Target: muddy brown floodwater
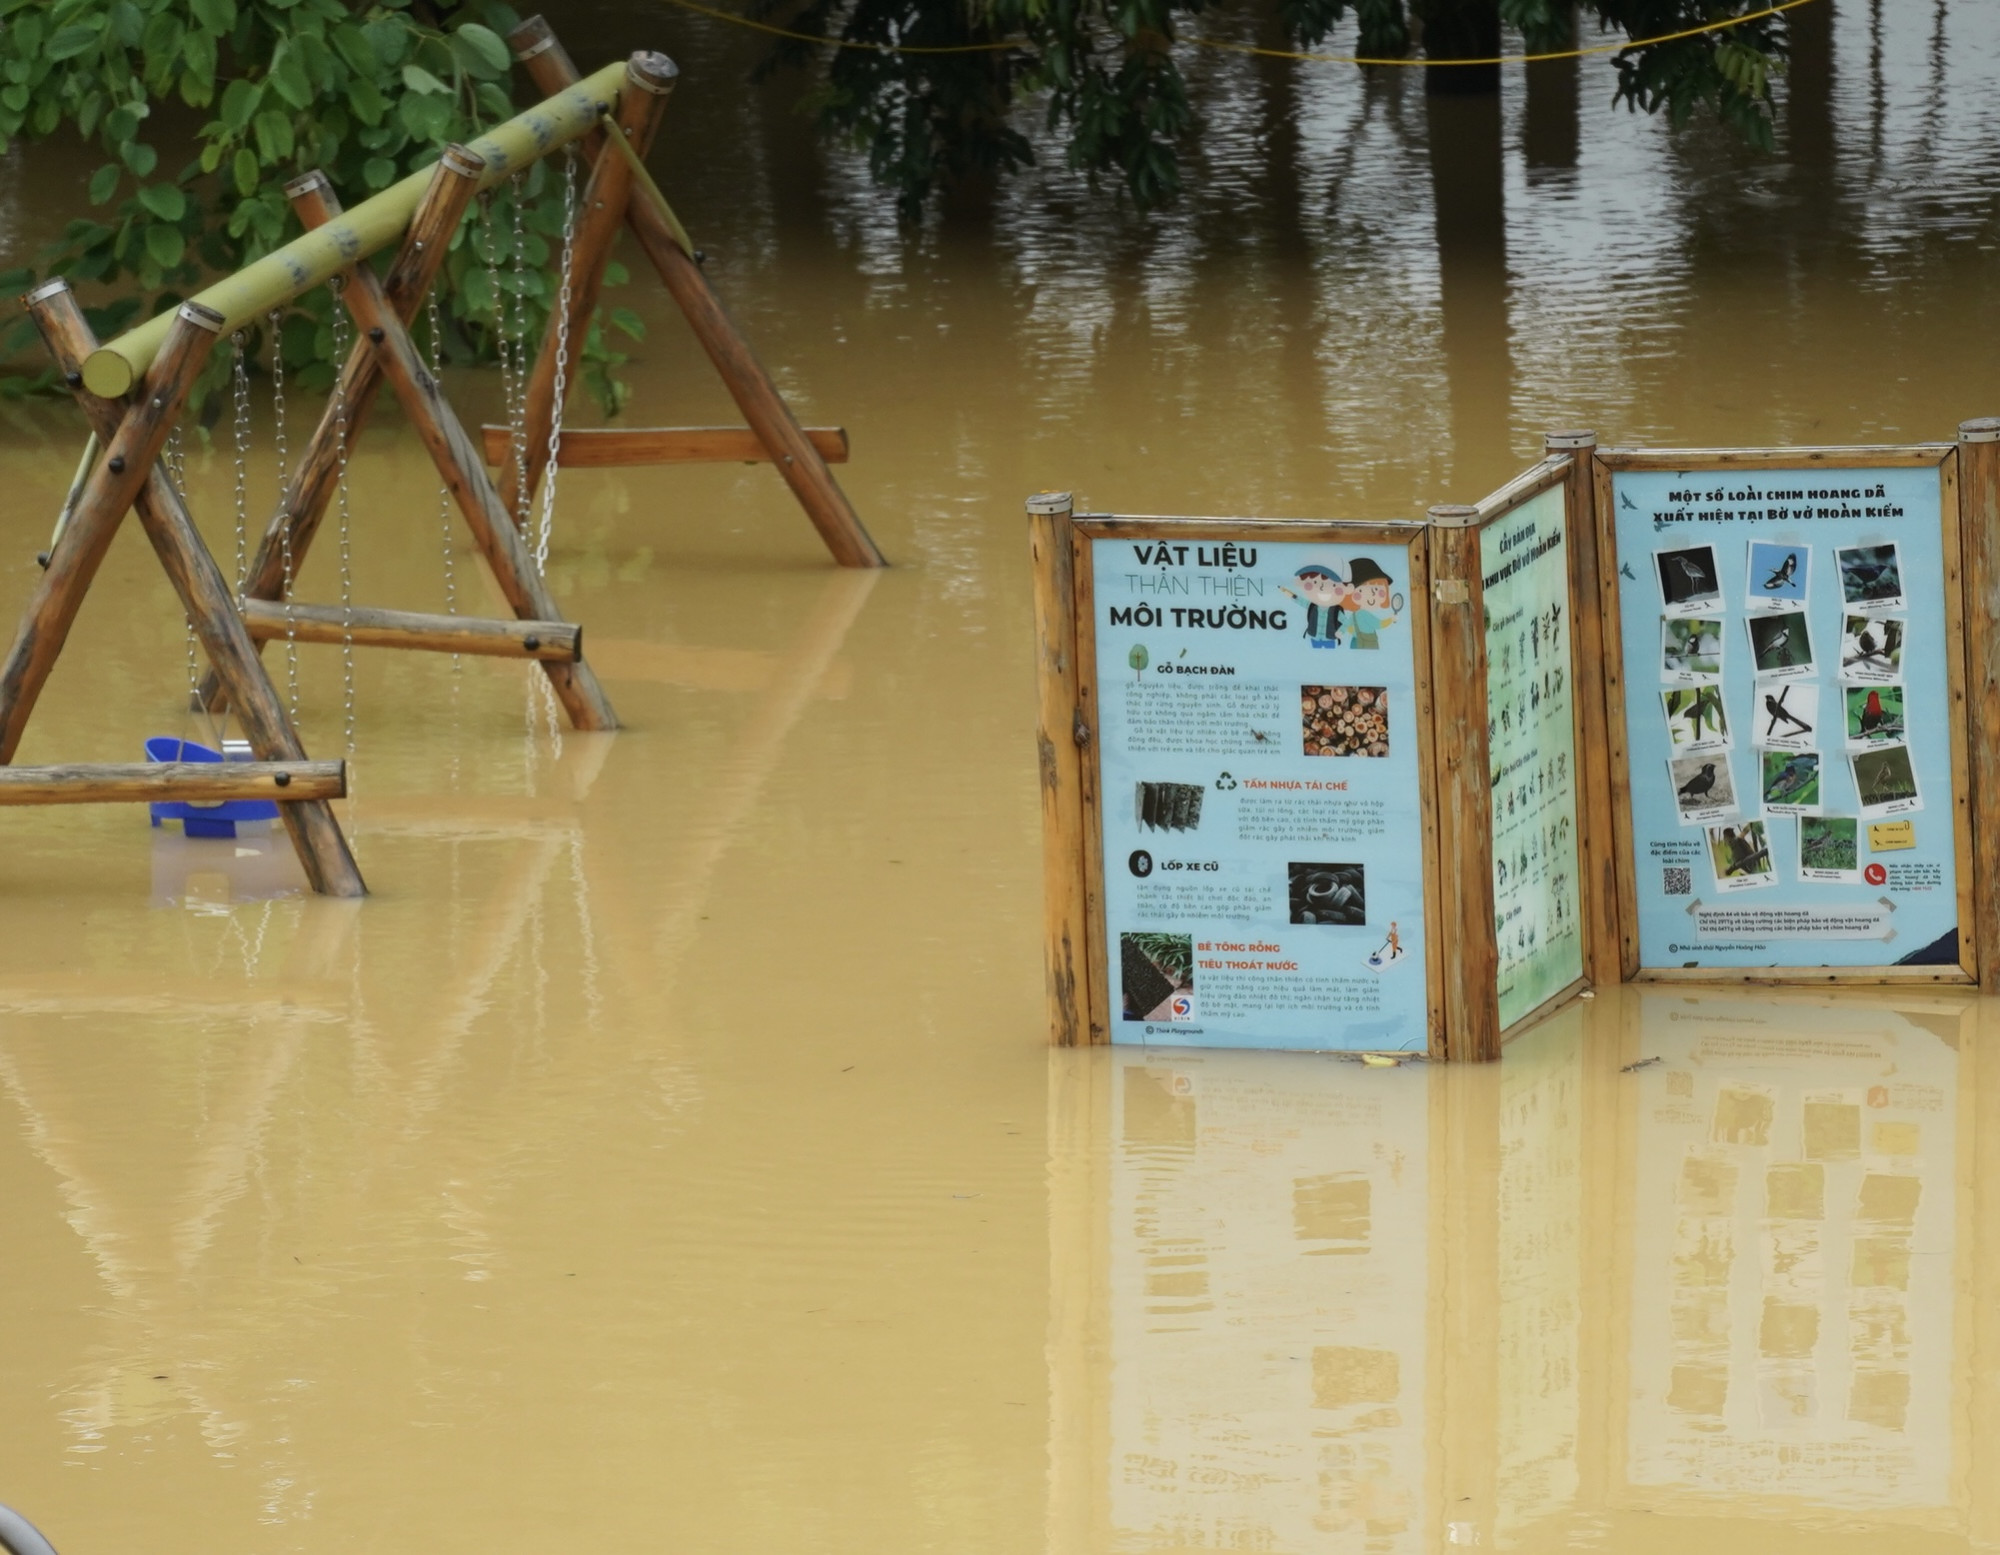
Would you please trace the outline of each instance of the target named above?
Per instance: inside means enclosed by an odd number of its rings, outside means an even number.
[[[1838,0],[1830,87],[1771,158],[1609,108],[1609,65],[1583,67],[1575,131],[1532,119],[1510,72],[1493,224],[1437,256],[1425,102],[1412,80],[1206,54],[1191,65],[1212,122],[1181,209],[1140,222],[1051,163],[974,214],[906,240],[853,157],[821,155],[782,102],[741,85],[758,45],[680,12],[632,5],[558,13],[583,63],[654,45],[684,65],[658,165],[725,294],[808,422],[852,430],[844,481],[896,569],[836,573],[768,468],[567,473],[551,574],[629,728],[608,738],[553,731],[518,665],[363,653],[355,666],[352,831],[375,896],[361,906],[307,899],[270,838],[192,846],[124,808],[0,813],[0,1496],[43,1522],[65,1554],[484,1549],[532,1536],[595,1551],[1442,1550],[1959,1551],[2000,1547],[2000,1013],[1972,998],[1607,992],[1520,1039],[1495,1067],[1379,1070],[1292,1055],[1050,1054],[1043,1045],[1024,494],[1055,485],[1120,510],[1391,518],[1491,490],[1562,424],[1653,445],[1939,438],[2000,404],[1994,370],[1999,22],[1988,7]],[[20,756],[133,761],[143,736],[185,728],[183,627],[139,535],[120,537]],[[446,599],[435,481],[393,419],[372,430],[353,463],[352,588],[360,601],[436,610]],[[7,402],[0,437],[0,597],[22,601],[83,433],[69,409]],[[631,369],[636,424],[729,422],[728,404],[655,292],[630,286],[654,330]],[[18,256],[83,209],[87,159],[17,149],[0,172],[5,247]],[[309,749],[340,753],[346,695],[339,649],[304,648],[298,704]],[[229,459],[191,448],[190,492],[225,567],[235,555]],[[262,384],[252,520],[277,481]],[[324,543],[299,593],[337,599],[336,546]],[[496,403],[487,376],[461,370],[447,387],[476,416]],[[459,535],[458,603],[493,608]]]

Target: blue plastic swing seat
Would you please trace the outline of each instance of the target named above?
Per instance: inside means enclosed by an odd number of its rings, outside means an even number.
[[[258,799],[238,799],[205,804],[185,801],[162,801],[149,804],[151,826],[157,827],[165,820],[179,820],[187,837],[234,838],[240,822],[274,820],[279,814],[274,801]],[[175,737],[150,737],[145,742],[146,760],[159,763],[245,761],[255,759],[247,747],[240,751],[232,749],[226,755],[211,748]]]

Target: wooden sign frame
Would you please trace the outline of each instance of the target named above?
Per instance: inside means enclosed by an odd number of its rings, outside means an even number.
[[[1451,1057],[1497,1058],[1504,1042],[1600,980],[1616,979],[1614,904],[1608,867],[1610,820],[1603,752],[1602,624],[1596,609],[1596,556],[1589,432],[1550,433],[1545,458],[1477,504],[1433,506],[1433,678],[1436,689],[1436,743],[1441,755],[1441,846],[1455,974],[1446,988]],[[1502,1025],[1494,796],[1502,790],[1492,770],[1491,736],[1498,713],[1487,649],[1486,592],[1499,578],[1487,573],[1482,543],[1485,532],[1519,515],[1531,503],[1554,489],[1562,492],[1568,611],[1566,664],[1571,698],[1571,758],[1567,779],[1576,835],[1576,891],[1572,907],[1579,945],[1579,975]]]
[[[1069,493],[1033,497],[1028,504],[1037,620],[1038,738],[1044,842],[1045,947],[1052,1040],[1062,1046],[1109,1044],[1115,1025],[1108,952],[1098,731],[1100,727],[1092,543],[1100,539],[1225,544],[1393,545],[1406,548],[1410,571],[1404,615],[1411,637],[1421,821],[1419,845],[1425,936],[1426,1053],[1447,1057],[1445,964],[1453,949],[1442,925],[1430,611],[1431,581],[1428,526],[1409,522],[1333,522],[1076,514]]]
[[[1628,981],[1818,985],[1834,984],[1971,983],[2000,975],[1993,950],[1995,867],[2000,864],[2000,838],[1978,819],[1989,811],[2000,761],[1990,739],[1974,739],[1977,728],[1993,729],[2000,706],[2000,663],[1996,663],[1993,616],[2000,573],[1995,501],[2000,494],[2000,423],[1968,422],[1960,442],[1829,448],[1689,450],[1605,449],[1592,457],[1599,553],[1606,559],[1597,574],[1604,643],[1606,729],[1617,891],[1620,977]],[[1650,966],[1642,963],[1621,608],[1613,480],[1625,471],[1663,471],[1692,476],[1777,471],[1822,473],[1875,469],[1937,469],[1943,578],[1937,603],[1943,608],[1951,787],[1949,806],[1957,904],[1958,959],[1955,965],[1775,966]]]

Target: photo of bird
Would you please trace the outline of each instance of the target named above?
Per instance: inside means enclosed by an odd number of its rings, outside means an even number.
[[[1761,822],[1752,822],[1740,828],[1722,827],[1713,850],[1719,878],[1733,878],[1769,873],[1769,852]]]
[[[1851,603],[1870,603],[1901,596],[1902,590],[1897,547],[1893,544],[1847,548],[1837,552],[1845,601]]]
[[[1853,764],[1857,791],[1864,805],[1874,806],[1895,803],[1916,798],[1918,792],[1908,748],[1897,746],[1855,757]]]
[[[1716,784],[1716,763],[1706,761],[1695,775],[1682,784],[1676,791],[1683,800],[1698,801],[1712,792]]]
[[[1693,748],[1704,744],[1727,743],[1728,729],[1726,713],[1720,690],[1714,686],[1666,691],[1663,695],[1670,731],[1670,740],[1675,746]]]
[[[1849,688],[1846,694],[1850,740],[1880,742],[1903,739],[1907,733],[1905,694],[1901,686],[1886,685],[1881,687]]]
[[[1842,669],[1863,668],[1881,672],[1886,676],[1898,670],[1903,640],[1904,623],[1896,619],[1850,616],[1845,619],[1842,658]]]
[[[1655,563],[1665,604],[1670,607],[1705,605],[1719,594],[1718,571],[1712,548],[1701,546],[1655,553]]]
[[[1764,697],[1764,707],[1770,718],[1765,732],[1767,738],[1775,734],[1781,721],[1790,726],[1796,733],[1810,735],[1813,731],[1812,724],[1797,715],[1785,705],[1794,688],[1788,686],[1776,694],[1767,693]]]
[[[1812,753],[1799,753],[1786,757],[1774,754],[1766,757],[1764,799],[1768,804],[1810,804],[1817,801],[1819,780],[1819,757]]]
[[[1760,674],[1810,666],[1813,658],[1805,615],[1801,612],[1786,612],[1778,614],[1753,618],[1748,622],[1756,669]]]
[[[1762,585],[1763,590],[1772,591],[1789,588],[1795,574],[1799,559],[1797,551],[1788,551],[1780,565],[1767,576]]]

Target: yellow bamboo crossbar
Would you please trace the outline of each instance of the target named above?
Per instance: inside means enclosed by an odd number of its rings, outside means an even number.
[[[430,182],[436,163],[424,166],[325,225],[307,233],[200,292],[193,300],[222,315],[224,335],[302,294],[394,242],[403,233]],[[615,104],[627,70],[621,59],[472,141],[467,149],[485,163],[476,187],[486,190],[598,127],[601,117]],[[85,388],[106,399],[129,393],[155,358],[175,315],[170,309],[100,347],[87,358],[83,370]]]

